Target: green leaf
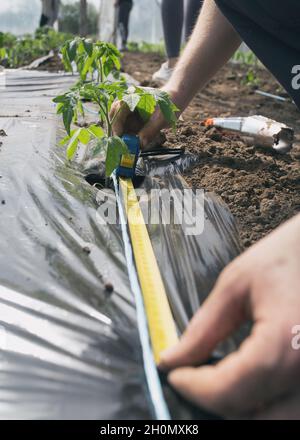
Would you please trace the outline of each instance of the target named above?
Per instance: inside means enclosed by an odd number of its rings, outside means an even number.
[[[111,56],[111,58],[117,70],[120,70],[121,68],[121,64],[119,56],[113,56],[115,55]]]
[[[89,57],[91,57],[93,53],[93,49],[94,47],[93,43],[91,39],[84,39],[83,42],[84,48]]]
[[[76,39],[72,41],[67,45],[67,52],[69,59],[70,62],[73,62],[76,58],[77,50],[78,46],[78,42]]]
[[[108,138],[106,137],[104,137],[98,141],[96,146],[94,148],[92,153],[93,157],[97,156],[99,153],[103,152],[107,152],[108,142]]]
[[[79,38],[77,38],[78,43],[77,46],[77,55],[80,56],[84,55],[85,53],[85,49],[83,39]]]
[[[88,129],[86,128],[81,128],[80,134],[79,134],[78,138],[81,143],[85,145],[87,145],[89,143],[91,136],[91,135]]]
[[[137,109],[140,115],[144,121],[148,121],[154,112],[156,107],[156,103],[155,99],[152,95],[148,94],[145,94],[141,96]]]
[[[75,115],[74,110],[70,103],[69,105],[65,106],[63,110],[63,120],[65,128],[68,134],[70,135],[72,120],[73,122],[74,113]]]
[[[76,130],[72,130],[70,134],[71,135],[68,135],[62,139],[59,143],[60,146],[64,146],[67,142],[69,142]]]
[[[177,121],[176,112],[179,110],[171,100],[169,96],[166,92],[162,91],[159,91],[161,92],[157,94],[157,102],[167,122],[174,128],[175,128]]]
[[[177,120],[176,116],[174,112],[168,103],[164,100],[159,100],[158,103],[159,106],[161,111],[163,114],[167,122],[174,127],[175,123],[176,125]]]
[[[66,44],[62,49],[61,52],[62,52],[63,62],[65,69],[68,72],[73,72],[73,70],[69,57],[68,52],[68,48]]]
[[[78,100],[77,105],[77,112],[83,116],[85,115],[83,105],[81,100]]]
[[[7,57],[7,53],[5,48],[0,48],[0,59],[5,59]]]
[[[67,148],[67,159],[70,160],[73,158],[77,150],[78,145],[79,141],[79,137],[81,132],[81,129],[77,129],[71,138],[70,142]]]
[[[81,72],[80,70],[80,75],[83,80],[85,80],[87,75],[90,70],[93,63],[94,63],[95,57],[96,56],[90,56],[86,58],[85,63],[84,62]]]
[[[66,96],[64,95],[60,95],[56,97],[53,100],[54,103],[64,103],[66,100]]]
[[[131,112],[134,112],[141,99],[141,96],[135,93],[129,93],[124,95],[122,101],[127,104]]]
[[[105,134],[103,129],[99,126],[95,125],[92,125],[88,127],[88,131],[94,136],[99,139],[103,137],[104,137]]]
[[[108,77],[110,73],[112,73],[114,66],[114,64],[112,60],[110,59],[106,59],[104,60],[103,61],[103,72],[105,77]]]
[[[110,177],[113,172],[119,165],[122,154],[128,154],[128,149],[126,145],[122,139],[116,136],[108,138],[107,142],[107,146],[106,169],[106,177]]]
[[[167,122],[175,128],[177,121],[176,112],[179,110],[171,100],[167,92],[163,91],[159,89],[151,88],[145,88],[137,87],[136,89],[138,93],[142,94],[150,94],[154,99],[156,103],[160,108]]]

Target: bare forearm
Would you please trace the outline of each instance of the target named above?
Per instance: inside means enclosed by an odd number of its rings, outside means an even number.
[[[192,36],[178,64],[172,77],[164,89],[171,93],[175,102],[180,109],[184,110],[198,91],[202,89],[205,85],[228,60],[241,43],[241,39],[231,25],[219,10],[213,0],[205,0],[200,16]]]

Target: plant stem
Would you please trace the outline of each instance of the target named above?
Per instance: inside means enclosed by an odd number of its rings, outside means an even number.
[[[105,114],[107,122],[108,133],[108,137],[111,137],[112,135],[112,124],[110,120],[109,115],[108,103],[106,103],[106,110]]]
[[[107,104],[106,103],[106,108],[104,108],[100,101],[97,101],[98,104],[104,116],[106,122],[107,128],[108,136],[111,136],[112,130],[112,125],[110,120],[109,117]]]
[[[98,71],[98,83],[99,81],[99,72],[100,74],[100,82],[103,83],[103,68],[102,61],[103,60],[99,59],[99,63],[100,69]]]

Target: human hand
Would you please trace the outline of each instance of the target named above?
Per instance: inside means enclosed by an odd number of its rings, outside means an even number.
[[[117,136],[121,136],[124,134],[134,134],[139,136],[141,144],[141,148],[145,150],[153,148],[154,144],[158,143],[159,134],[162,129],[168,127],[168,124],[159,108],[157,108],[155,112],[147,123],[144,122],[137,112],[131,112],[128,106],[120,101],[116,101],[112,106],[110,115],[111,119],[115,118],[113,125],[113,133]],[[162,89],[168,92],[173,102],[175,102],[173,95],[168,90]]]
[[[210,411],[228,418],[250,418],[275,419],[300,418],[300,350],[292,349],[292,330],[295,325],[300,325],[300,214],[248,250],[234,261],[224,270],[211,294],[192,320],[178,345],[162,355],[161,369],[173,370],[168,377],[170,383],[185,397]],[[197,366],[205,361],[219,342],[225,339],[247,319],[251,319],[254,323],[252,332],[237,351],[229,355],[215,366]]]

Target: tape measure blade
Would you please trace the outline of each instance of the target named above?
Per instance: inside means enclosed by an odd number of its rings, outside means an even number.
[[[141,286],[147,317],[150,336],[154,355],[156,363],[159,363],[161,353],[165,350],[176,344],[178,337],[174,320],[172,314],[159,268],[144,219],[134,187],[130,179],[120,179],[120,186],[127,215],[128,223],[139,281]]]

